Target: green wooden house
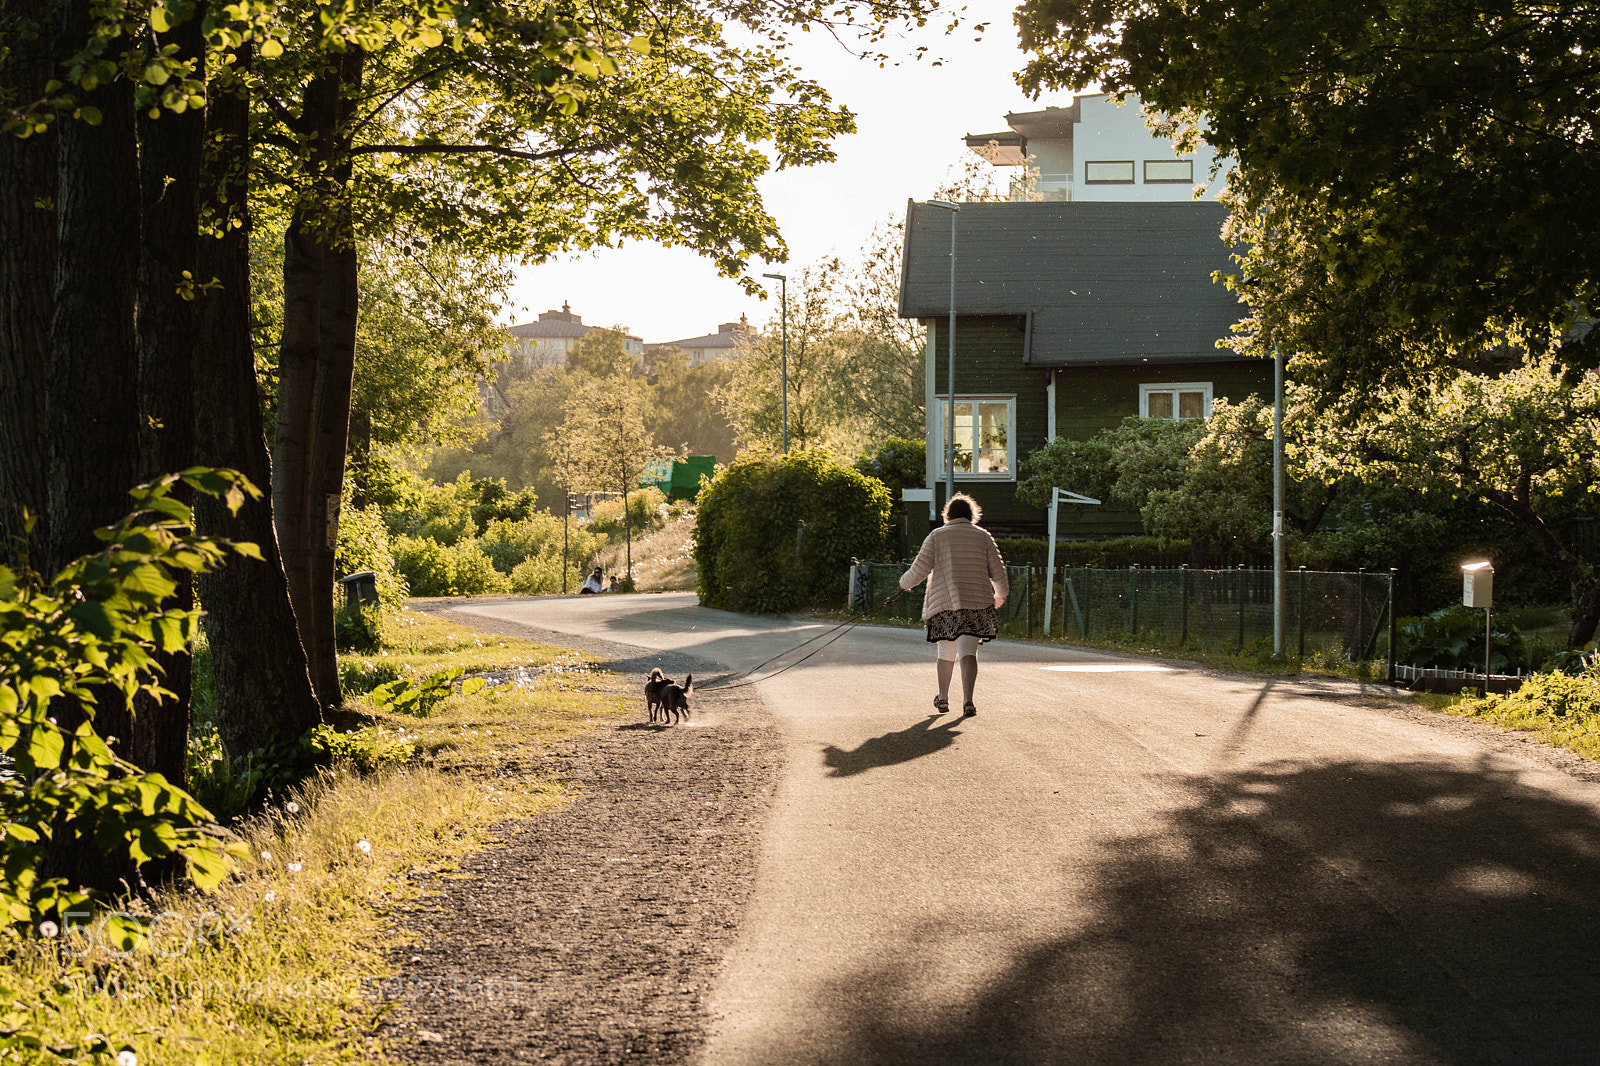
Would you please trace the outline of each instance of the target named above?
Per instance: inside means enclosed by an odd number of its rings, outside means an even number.
[[[900,303],[900,316],[921,319],[928,328],[926,380],[928,513],[934,515],[943,503],[952,281],[952,222],[954,234],[956,488],[977,498],[985,510],[984,525],[999,534],[1042,536],[1047,516],[1015,499],[1018,464],[1054,436],[1085,439],[1127,417],[1207,418],[1214,398],[1271,394],[1272,366],[1217,347],[1245,309],[1213,273],[1231,267],[1230,248],[1220,236],[1227,209],[1214,202],[1079,202],[961,203],[958,210],[913,201],[908,207]],[[1062,509],[1060,535],[1065,539],[1088,539],[1140,532],[1137,513],[1108,506]]]

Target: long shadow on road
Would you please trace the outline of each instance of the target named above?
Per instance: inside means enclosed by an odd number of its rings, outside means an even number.
[[[1600,1061],[1600,824],[1593,808],[1520,784],[1515,773],[1454,763],[1382,764],[1361,762],[1311,767],[1293,764],[1187,780],[1194,801],[1170,813],[1156,832],[1106,843],[1087,876],[1092,916],[1053,939],[1017,951],[986,986],[963,1002],[923,1015],[898,1010],[927,977],[927,958],[900,958],[840,980],[833,1000],[849,1007],[837,1027],[851,1046],[835,1061],[872,1064],[1170,1063],[1572,1063]],[[893,733],[829,762],[841,773],[881,764],[896,745]],[[948,935],[930,922],[922,940]]]
[[[829,768],[829,777],[851,776],[875,768],[893,765],[931,754],[949,747],[961,732],[955,728],[962,720],[957,716],[936,724],[938,718],[931,716],[908,728],[868,739],[852,750],[844,750],[830,744],[823,749],[824,764]]]

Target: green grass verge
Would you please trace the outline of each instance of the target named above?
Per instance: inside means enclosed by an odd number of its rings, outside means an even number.
[[[463,855],[497,844],[495,824],[567,803],[571,793],[540,772],[540,751],[628,712],[618,679],[594,670],[573,652],[509,638],[486,638],[464,627],[409,613],[386,637],[390,656],[423,673],[460,664],[475,670],[514,665],[561,665],[530,688],[450,697],[425,719],[372,714],[359,698],[349,701],[338,726],[350,751],[383,752],[377,773],[362,775],[345,764],[274,798],[272,806],[233,825],[252,856],[212,895],[166,889],[123,901],[122,910],[151,918],[150,935],[138,944],[113,944],[90,923],[77,929],[4,939],[8,965],[0,972],[0,1049],[7,1030],[26,1038],[10,1052],[22,1063],[113,1062],[126,1050],[143,1066],[247,1066],[387,1061],[376,1023],[393,1002],[381,993],[395,971],[389,955],[405,941],[392,912],[396,905],[421,895],[434,875],[453,869]]]
[[[1600,760],[1600,673],[1590,670],[1579,675],[1539,674],[1527,678],[1517,692],[1504,695],[1493,694],[1456,700],[1445,708],[1446,712],[1478,719],[1505,728],[1532,733],[1544,742],[1570,749],[1587,758]]]

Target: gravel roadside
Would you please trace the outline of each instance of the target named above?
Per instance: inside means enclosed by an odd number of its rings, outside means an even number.
[[[441,603],[418,606],[442,618],[489,632],[524,637],[597,655],[638,690],[639,713],[549,754],[550,769],[579,792],[571,806],[504,826],[505,847],[470,856],[453,875],[401,916],[414,944],[397,958],[402,973],[387,989],[396,1006],[384,1028],[399,1061],[418,1064],[597,1063],[685,1063],[704,1043],[708,1020],[704,997],[734,937],[753,879],[760,832],[784,758],[778,725],[751,689],[695,691],[691,725],[650,726],[643,709],[642,680],[653,665],[676,677],[717,673],[716,663],[553,633],[451,610]]]

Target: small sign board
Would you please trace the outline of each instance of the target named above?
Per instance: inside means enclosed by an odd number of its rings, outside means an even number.
[[[1493,578],[1493,568],[1490,562],[1486,561],[1462,565],[1464,581],[1463,590],[1463,605],[1468,607],[1489,610],[1492,606]]]

